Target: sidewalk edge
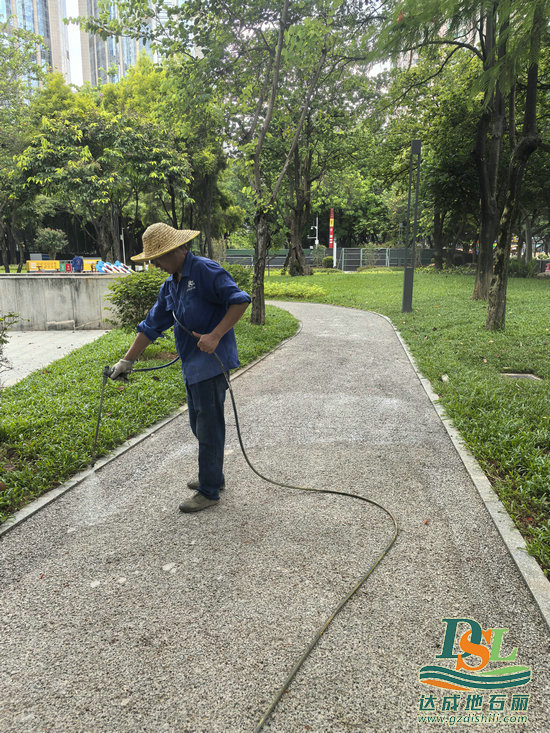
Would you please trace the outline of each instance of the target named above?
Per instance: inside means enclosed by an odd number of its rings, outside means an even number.
[[[429,381],[421,374],[407,345],[391,319],[381,314],[376,314],[388,321],[394,330],[416,374],[440,419],[485,506],[536,603],[548,627],[550,628],[550,583],[534,557],[528,554],[526,543],[474,456],[464,443],[456,427],[439,402],[439,397],[433,390]]]

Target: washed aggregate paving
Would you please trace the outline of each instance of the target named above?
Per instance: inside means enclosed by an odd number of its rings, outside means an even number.
[[[0,542],[0,731],[26,733],[41,731],[112,733],[241,733],[252,731],[296,659],[337,604],[376,559],[392,535],[393,525],[380,509],[352,499],[287,490],[268,485],[251,472],[240,453],[232,413],[227,405],[226,489],[218,506],[195,515],[181,515],[177,508],[196,469],[196,447],[184,414],[6,534]],[[454,725],[455,731],[550,731],[549,632],[390,324],[376,314],[315,304],[284,304],[304,323],[300,334],[233,382],[248,456],[262,473],[287,483],[359,493],[388,507],[397,517],[401,532],[392,550],[334,622],[297,676],[264,730],[274,733],[301,731],[376,733],[442,729],[418,722],[420,695],[434,693],[438,708],[447,692],[418,683],[418,671],[425,664],[437,664],[443,641],[443,618],[467,617],[487,628],[508,627],[502,653],[518,647],[517,663],[532,667],[532,683],[516,691],[529,693],[528,723],[513,725]]]

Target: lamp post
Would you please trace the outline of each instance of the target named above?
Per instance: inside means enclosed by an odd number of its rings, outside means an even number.
[[[318,216],[316,216],[316,224],[311,226],[310,229],[315,230],[315,235],[314,237],[310,235],[309,234],[308,239],[314,239],[315,241],[315,246],[318,246],[319,242],[318,235]]]
[[[405,242],[405,261],[403,291],[402,308],[402,312],[412,312],[412,307],[413,277],[414,275],[417,231],[419,186],[420,178],[420,166],[421,144],[421,140],[413,140],[411,144],[409,175],[408,203]],[[411,261],[409,265],[408,258],[410,217],[413,165],[413,160],[416,155],[416,177],[415,200],[414,218],[413,235],[411,251]]]
[[[315,236],[308,235],[307,239],[314,239],[315,241],[314,243],[316,248],[319,244],[318,233],[318,216],[316,216],[316,224],[311,226],[310,228],[311,230],[315,230]],[[309,248],[312,248],[311,244]]]
[[[121,231],[120,238],[122,245],[123,264],[126,265],[125,249],[124,230],[122,227]]]

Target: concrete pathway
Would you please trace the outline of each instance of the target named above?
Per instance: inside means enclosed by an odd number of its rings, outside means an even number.
[[[325,619],[378,555],[393,533],[390,520],[377,508],[350,499],[278,489],[256,478],[242,458],[228,406],[227,487],[218,506],[196,515],[181,515],[177,508],[196,469],[196,448],[184,414],[85,478],[80,484],[2,536],[0,544],[0,730],[21,733],[41,731],[112,733],[243,733],[253,730],[295,661]],[[272,732],[369,733],[428,730],[547,732],[550,728],[549,630],[390,323],[376,314],[316,304],[283,305],[304,323],[299,335],[233,381],[241,425],[250,458],[262,473],[289,483],[361,493],[388,507],[397,517],[401,532],[392,550],[334,622],[298,675],[264,730]],[[531,683],[511,689],[455,691],[419,683],[420,668],[437,665],[454,670],[457,659],[441,659],[448,619],[471,619],[458,625],[454,653],[460,637],[472,628],[493,629],[490,660],[483,673],[512,665],[530,668]],[[442,715],[439,725],[419,719],[427,715]],[[463,661],[480,667],[484,659],[472,655]]]
[[[107,331],[101,330],[80,330],[76,331],[53,330],[49,331],[10,331],[8,341],[4,348],[4,354],[11,364],[11,368],[0,375],[0,383],[4,386],[9,386],[16,383],[31,373],[64,356],[73,350],[93,341]]]

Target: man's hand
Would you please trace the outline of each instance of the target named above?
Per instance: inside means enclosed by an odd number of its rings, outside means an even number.
[[[193,335],[198,339],[197,346],[202,351],[210,354],[214,352],[221,338],[218,337],[212,332],[208,334],[200,334],[193,331]]]
[[[133,366],[133,361],[125,359],[120,359],[113,367],[109,376],[112,380],[116,380],[120,381],[126,378],[129,373],[131,373]]]
[[[224,317],[212,332],[208,334],[200,334],[193,331],[193,336],[198,339],[198,348],[207,353],[213,353],[222,337],[235,325],[242,316],[248,307],[249,302],[230,305]]]

